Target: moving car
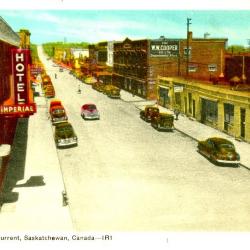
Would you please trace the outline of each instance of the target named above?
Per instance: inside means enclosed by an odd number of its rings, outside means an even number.
[[[88,119],[92,120],[97,119],[99,120],[100,119],[100,115],[95,104],[84,104],[81,108],[81,115],[83,119]]]
[[[151,121],[151,125],[156,129],[160,131],[161,130],[169,131],[173,131],[174,127],[174,116],[172,114],[164,113],[159,113],[153,116],[152,115]]]
[[[218,137],[213,137],[209,138],[204,141],[199,141],[198,144],[198,152],[199,152],[213,162],[219,164],[229,164],[238,165],[240,162],[240,156],[236,151],[234,144],[230,141],[226,139]]]
[[[157,115],[159,112],[159,108],[154,106],[146,106],[145,109],[140,111],[140,118],[146,121],[146,122],[150,122],[153,116]]]
[[[55,128],[54,139],[57,147],[76,146],[77,146],[78,142],[78,139],[71,124],[68,122],[64,122],[62,123],[56,124]]]
[[[63,72],[63,68],[61,66],[59,69],[59,72]]]

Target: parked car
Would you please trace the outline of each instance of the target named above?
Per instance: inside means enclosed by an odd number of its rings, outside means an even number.
[[[153,116],[152,115],[151,121],[151,125],[156,129],[160,131],[161,130],[169,131],[173,131],[174,127],[174,116],[172,114],[164,113],[158,113]]]
[[[66,112],[63,106],[61,105],[56,105],[58,106],[53,106],[50,110],[50,115],[52,124],[54,125],[62,122],[66,122],[68,119]]]
[[[84,104],[81,108],[81,115],[83,119],[88,119],[92,120],[97,119],[99,120],[100,119],[100,115],[95,104]]]
[[[92,84],[98,81],[97,80],[95,77],[89,76],[91,77],[88,77],[83,81],[87,84]]]
[[[152,118],[152,116],[157,115],[159,112],[159,108],[154,106],[146,106],[145,109],[140,111],[140,118],[146,121],[146,122],[150,122]]]
[[[55,128],[54,139],[57,147],[76,146],[77,146],[78,142],[78,139],[72,126],[69,122],[64,122],[56,125]]]
[[[106,93],[107,96],[111,98],[120,98],[120,89],[117,87],[113,85],[109,85],[109,86],[110,87],[105,89]]]
[[[54,88],[52,84],[48,84],[50,85],[47,85],[45,89],[44,88],[45,97],[50,98],[54,98],[55,96],[55,92]]]
[[[62,104],[61,100],[57,99],[52,99],[50,102],[49,110],[50,110],[55,106],[62,106]]]
[[[230,141],[226,139],[217,137],[213,137],[209,138],[204,141],[199,141],[198,144],[198,152],[199,152],[213,162],[217,164],[233,164],[237,166],[240,162],[240,156],[236,151],[234,144]]]

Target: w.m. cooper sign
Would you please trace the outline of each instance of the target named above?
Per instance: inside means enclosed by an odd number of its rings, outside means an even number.
[[[24,116],[28,116],[36,112],[36,106],[33,100],[33,96],[31,91],[30,84],[29,80],[30,80],[29,74],[30,68],[29,70],[30,64],[30,50],[26,49],[12,49],[11,52],[12,62],[12,66],[13,86],[10,86],[14,93],[11,98],[11,103],[0,105],[0,115],[11,115],[23,117]]]
[[[150,56],[154,56],[159,57],[159,56],[170,57],[178,57],[179,53],[179,42],[178,40],[164,39],[156,39],[150,41]]]

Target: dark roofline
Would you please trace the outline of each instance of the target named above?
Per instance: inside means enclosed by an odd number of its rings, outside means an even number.
[[[20,38],[18,34],[14,31],[13,30],[7,22],[0,16],[0,40],[15,46],[19,46],[20,44]]]

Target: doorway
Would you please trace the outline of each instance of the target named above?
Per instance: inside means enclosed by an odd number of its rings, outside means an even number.
[[[240,132],[240,136],[243,138],[245,138],[245,124],[246,110],[243,108],[241,108],[240,111],[240,127],[241,131]]]

